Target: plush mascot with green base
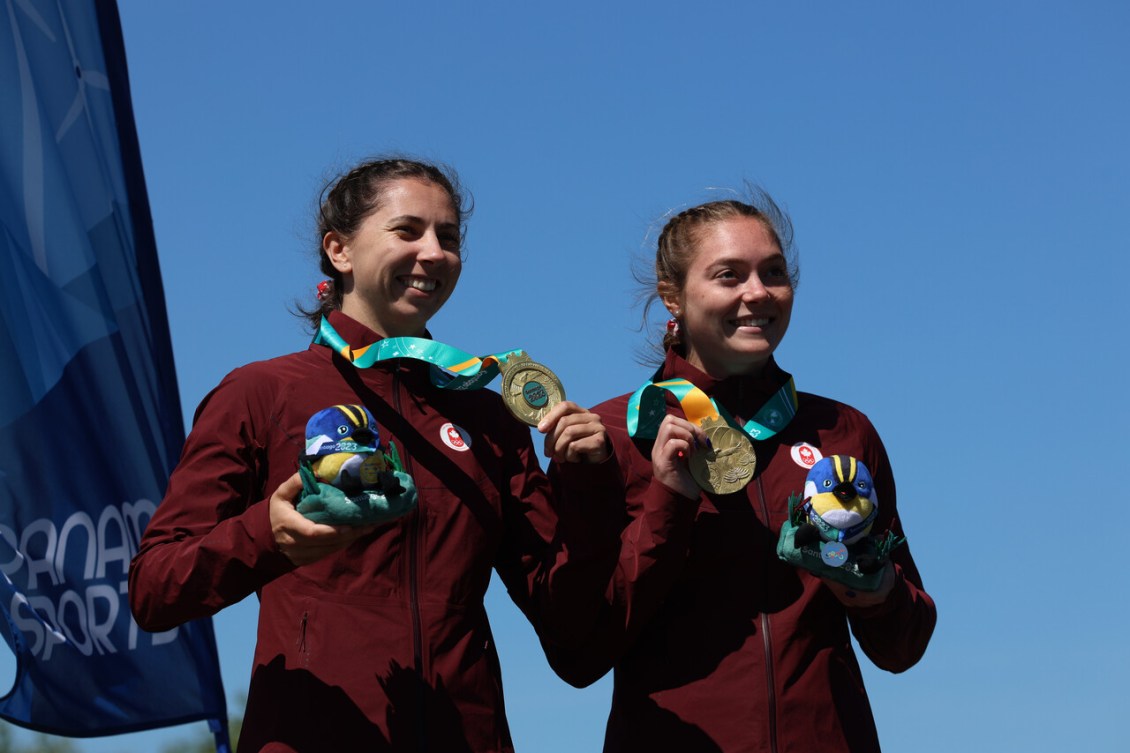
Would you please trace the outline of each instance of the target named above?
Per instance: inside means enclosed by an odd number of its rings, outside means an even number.
[[[391,521],[408,513],[417,505],[417,491],[413,480],[403,469],[394,444],[389,443],[389,453],[383,451],[376,422],[370,411],[361,405],[338,405],[315,412],[306,425],[306,452],[300,457],[299,472],[304,485],[297,506],[298,511],[314,522],[332,525],[366,525]]]
[[[777,549],[779,557],[789,563],[862,591],[872,591],[878,588],[891,550],[904,541],[890,532],[876,536],[869,535],[879,506],[870,472],[862,462],[847,455],[833,455],[816,462],[806,477],[803,499],[794,494],[789,498],[789,518],[782,528]]]

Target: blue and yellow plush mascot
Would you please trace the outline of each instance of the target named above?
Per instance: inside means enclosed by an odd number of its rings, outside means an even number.
[[[809,471],[805,483],[803,500],[794,495],[789,499],[789,519],[783,527],[778,543],[778,555],[784,560],[820,575],[865,590],[877,589],[891,549],[902,542],[889,532],[884,536],[869,536],[879,508],[872,477],[866,466],[856,458],[844,455],[832,455],[817,462]]]
[[[335,405],[319,411],[310,418],[306,427],[306,446],[298,467],[304,486],[297,505],[298,511],[314,522],[336,525],[364,525],[391,521],[411,511],[416,506],[417,494],[413,479],[403,471],[395,446],[390,443],[390,454],[383,452],[375,419],[363,405]]]

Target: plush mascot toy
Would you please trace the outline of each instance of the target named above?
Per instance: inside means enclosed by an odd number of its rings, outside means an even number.
[[[297,506],[298,511],[314,522],[335,525],[364,525],[391,521],[409,512],[416,506],[417,492],[412,478],[403,471],[395,446],[390,443],[390,454],[383,452],[375,419],[366,407],[359,405],[336,405],[317,412],[309,419],[306,429],[306,447],[298,465],[303,487]]]
[[[881,536],[870,535],[879,507],[871,474],[864,464],[855,458],[844,455],[832,455],[817,462],[807,474],[803,500],[794,495],[789,499],[789,519],[782,528],[777,550],[781,559],[826,577],[862,590],[875,590],[879,585],[890,551],[903,541],[889,532]]]

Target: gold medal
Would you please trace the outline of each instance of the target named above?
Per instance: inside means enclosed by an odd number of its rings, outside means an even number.
[[[508,357],[506,363],[499,363],[502,374],[501,394],[507,407],[513,415],[521,421],[531,426],[536,426],[541,419],[551,408],[565,398],[563,386],[555,374],[545,366],[533,361],[523,352]]]
[[[708,437],[712,449],[700,448],[691,454],[688,463],[689,470],[700,487],[709,492],[721,495],[740,491],[752,478],[756,469],[756,456],[752,443],[745,433],[727,424],[723,418],[705,419],[700,425]]]

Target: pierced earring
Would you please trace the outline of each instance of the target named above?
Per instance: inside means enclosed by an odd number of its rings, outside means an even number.
[[[333,283],[331,279],[326,279],[318,283],[317,288],[317,300],[320,302],[324,301],[332,295],[333,287]]]
[[[666,324],[666,330],[668,335],[675,339],[678,339],[680,334],[680,325],[678,319],[671,317]]]

